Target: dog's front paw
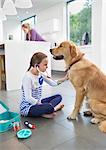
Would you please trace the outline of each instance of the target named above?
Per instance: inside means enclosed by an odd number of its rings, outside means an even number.
[[[102,132],[106,133],[106,120],[105,120],[101,122],[99,126],[99,128]]]
[[[97,118],[92,118],[90,122],[93,124],[97,124],[101,121]]]
[[[76,119],[76,115],[72,114],[68,116],[67,119],[70,120],[75,120]]]

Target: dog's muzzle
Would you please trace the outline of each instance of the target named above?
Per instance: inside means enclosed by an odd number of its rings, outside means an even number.
[[[52,57],[56,60],[60,60],[64,59],[64,56],[62,55],[58,55],[60,56],[54,56]]]
[[[64,56],[62,55],[56,56],[52,53],[52,49],[50,49],[50,53],[52,54],[54,59],[56,60],[60,60],[64,59]]]

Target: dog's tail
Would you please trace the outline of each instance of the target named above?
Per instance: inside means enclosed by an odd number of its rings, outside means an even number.
[[[99,125],[99,129],[103,132],[106,133],[106,120],[102,121]]]

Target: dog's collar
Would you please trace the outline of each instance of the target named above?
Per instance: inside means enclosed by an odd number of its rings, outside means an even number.
[[[66,72],[75,64],[81,60],[84,54],[83,52],[82,55],[78,56],[68,67],[65,71]]]

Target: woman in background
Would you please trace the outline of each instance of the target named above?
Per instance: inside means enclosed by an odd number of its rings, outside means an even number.
[[[26,40],[29,41],[46,41],[40,36],[42,35],[38,34],[36,30],[31,28],[29,24],[30,23],[24,23],[26,24],[22,24],[22,28],[26,35]]]

